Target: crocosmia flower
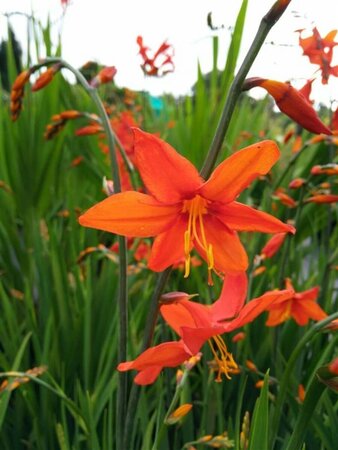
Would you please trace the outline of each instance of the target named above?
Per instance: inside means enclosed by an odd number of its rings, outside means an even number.
[[[238,367],[232,355],[229,351],[221,335],[235,330],[251,322],[269,306],[277,302],[281,302],[292,297],[295,292],[291,289],[269,291],[244,305],[247,292],[247,278],[244,272],[240,272],[235,275],[226,275],[224,281],[222,292],[218,300],[211,305],[204,305],[190,300],[192,296],[181,292],[174,292],[163,295],[161,299],[160,312],[164,319],[179,336],[181,340],[162,343],[145,351],[133,361],[123,362],[118,365],[118,371],[127,371],[133,369],[139,371],[135,378],[136,384],[148,384],[153,383],[164,367],[175,367],[199,352],[204,343],[208,342],[214,358],[213,362],[214,368],[217,373],[215,381],[220,382],[223,375],[229,379],[232,373],[238,373]]]
[[[322,320],[328,315],[325,312],[316,302],[319,292],[319,287],[316,286],[305,291],[295,293],[291,297],[278,300],[274,303],[268,306],[267,311],[269,311],[269,315],[266,324],[268,326],[275,326],[280,324],[292,317],[298,325],[303,326],[307,324],[310,318],[317,321]],[[286,289],[293,290],[293,286],[291,281],[288,277],[286,280]]]
[[[207,181],[203,180],[194,166],[185,158],[176,152],[170,145],[153,135],[133,128],[135,141],[134,150],[136,163],[148,193],[129,191],[113,195],[92,207],[78,219],[81,225],[99,229],[126,236],[143,237],[156,236],[148,263],[149,268],[155,271],[162,271],[180,259],[185,258],[185,276],[189,275],[190,269],[191,251],[194,247],[208,265],[209,283],[211,283],[211,271],[224,272],[246,271],[248,265],[248,259],[236,231],[258,231],[267,233],[296,232],[293,226],[284,223],[272,216],[236,201],[237,196],[259,175],[265,175],[279,158],[280,153],[275,143],[271,141],[262,141],[235,153],[218,166]]]
[[[143,44],[143,40],[142,36],[137,36],[137,43],[139,46],[139,53],[143,60],[141,67],[145,75],[150,76],[162,77],[168,73],[173,72],[175,67],[172,59],[174,54],[174,50],[172,46],[165,41],[163,42],[153,56],[150,55],[150,49]]]

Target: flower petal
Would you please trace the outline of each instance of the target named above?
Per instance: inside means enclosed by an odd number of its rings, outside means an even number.
[[[287,308],[287,306],[283,304],[278,304],[273,308],[269,309],[269,312],[267,321],[266,321],[265,325],[271,327],[276,326],[282,323],[288,319],[290,318],[290,308]]]
[[[169,229],[157,236],[153,244],[150,257],[148,263],[148,267],[152,270],[158,272],[162,271],[184,257],[184,233],[188,226],[186,217],[180,215]]]
[[[194,165],[181,155],[167,143],[152,134],[146,133],[137,128],[133,128],[134,138],[136,164],[139,170],[144,183],[148,190],[157,200],[171,204],[178,202],[183,199],[191,197],[200,186],[202,185],[203,181]]]
[[[299,301],[298,302],[294,301],[291,308],[291,314],[295,321],[300,325],[306,325],[309,319],[314,319],[312,320],[319,321],[324,319],[328,316],[323,309],[319,305],[313,301],[308,301]]]
[[[247,295],[247,287],[248,283],[246,273],[244,272],[239,272],[234,274],[226,274],[220,296],[217,301],[213,303],[211,307],[213,319],[215,321],[220,321],[233,318],[239,313],[243,306]]]
[[[280,154],[278,147],[273,141],[267,140],[247,147],[233,154],[218,166],[211,175],[208,181],[207,180],[199,190],[199,194],[208,199],[224,203],[228,203],[234,200],[240,193],[244,189],[258,176],[268,173],[271,168],[279,158]]]
[[[146,369],[142,370],[135,376],[134,381],[136,384],[141,385],[148,385],[154,383],[157,378],[161,372],[162,371],[162,367],[158,366],[154,366]]]
[[[81,225],[102,230],[107,231],[125,236],[143,237],[154,236],[166,230],[176,219],[179,209],[176,205],[164,205],[148,195],[132,191],[126,192],[112,195],[94,206],[80,216],[79,221]]]
[[[295,299],[300,300],[304,300],[313,301],[317,299],[319,294],[319,290],[320,290],[319,286],[315,286],[315,287],[309,289],[305,291],[301,292],[295,294]]]
[[[186,350],[182,341],[169,341],[171,342],[166,342],[153,347],[149,348],[142,353],[133,361],[120,363],[116,369],[120,371],[125,371],[133,369],[142,370],[156,366],[163,368],[164,367],[175,367],[183,362],[191,356]]]
[[[243,308],[236,319],[224,325],[226,332],[231,331],[245,325],[246,324],[253,321],[256,317],[269,308],[273,303],[277,301],[281,302],[290,298],[291,299],[294,295],[294,291],[290,290],[275,290],[267,292],[261,296],[252,300],[248,303]]]
[[[230,230],[215,217],[211,216],[206,216],[203,220],[205,230],[206,240],[209,245],[211,244],[213,253],[215,268],[222,272],[236,272],[245,271],[248,266],[248,260],[247,255],[236,233]],[[207,260],[206,254],[205,250],[201,248],[197,242],[193,242],[197,250],[202,257]]]
[[[183,300],[179,302],[167,304],[162,304],[160,307],[161,314],[166,322],[176,331],[179,336],[182,336],[182,331],[181,329],[183,326],[193,328],[211,326],[212,317],[210,308],[208,306],[187,300]]]
[[[210,337],[223,333],[223,326],[213,326],[215,327],[196,328],[182,327],[182,339],[184,343],[191,353],[194,355],[199,352],[199,351],[202,346]]]
[[[288,232],[295,233],[295,228],[292,226],[284,223],[270,214],[257,210],[253,208],[237,202],[232,202],[225,205],[221,205],[214,207],[216,216],[229,228],[238,231],[257,231],[267,233],[275,233]]]

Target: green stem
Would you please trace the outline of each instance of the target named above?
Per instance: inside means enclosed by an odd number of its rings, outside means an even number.
[[[300,354],[304,347],[313,337],[317,333],[329,323],[337,318],[338,318],[338,311],[323,320],[315,324],[306,332],[302,338],[298,343],[292,353],[285,368],[281,381],[279,386],[280,386],[275,406],[275,411],[272,422],[271,429],[275,435],[272,438],[272,442],[269,448],[273,449],[279,426],[281,416],[283,409],[283,405],[291,377],[292,371],[298,359]]]
[[[148,315],[143,340],[142,351],[146,350],[150,346],[159,310],[159,300],[162,294],[171,272],[171,266],[163,272],[159,274],[154,292],[148,310]],[[130,448],[130,441],[132,433],[140,391],[140,387],[134,383],[130,393],[126,417],[124,423],[124,445],[120,448]]]
[[[111,165],[112,176],[114,184],[114,193],[121,192],[121,183],[119,173],[117,157],[115,149],[116,140],[115,135],[111,127],[109,118],[96,89],[90,86],[84,76],[76,69],[65,61],[59,58],[46,58],[48,64],[56,63],[72,72],[78,81],[91,98],[97,109],[104,128],[108,143]],[[127,360],[127,330],[128,326],[127,311],[128,302],[127,281],[127,254],[126,239],[122,236],[118,236],[119,250],[119,280],[118,311],[119,323],[118,350],[118,362]],[[117,448],[123,448],[122,444],[124,428],[124,420],[127,404],[127,375],[121,371],[118,378],[117,399],[117,413],[116,436]]]
[[[256,35],[248,52],[237,74],[234,79],[229,91],[223,111],[207,156],[200,172],[201,176],[206,179],[210,176],[222,147],[223,142],[227,131],[239,97],[242,91],[242,86],[245,79],[265,40],[270,30],[280,17],[285,9],[279,8],[277,4],[281,2],[276,2],[269,11],[262,19]],[[276,13],[278,9],[278,15]]]
[[[153,445],[152,450],[158,450],[161,442],[163,438],[165,430],[168,425],[167,421],[169,417],[175,409],[188,376],[189,371],[185,370],[182,376],[182,378],[180,382],[176,387],[175,393],[173,398],[168,409],[162,422],[159,430],[156,436],[155,441]]]

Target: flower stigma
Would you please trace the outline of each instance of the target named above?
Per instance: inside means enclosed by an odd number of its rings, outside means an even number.
[[[190,275],[191,258],[190,253],[193,240],[205,251],[208,268],[208,284],[213,285],[211,272],[214,268],[214,258],[212,245],[207,243],[203,220],[203,215],[207,214],[207,200],[197,194],[192,200],[184,200],[182,212],[189,213],[188,226],[184,234],[185,269],[184,277],[186,278]]]

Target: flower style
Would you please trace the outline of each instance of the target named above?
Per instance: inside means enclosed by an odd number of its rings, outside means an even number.
[[[278,300],[267,308],[269,315],[266,324],[268,326],[275,326],[281,324],[291,317],[295,320],[298,325],[302,326],[307,325],[309,318],[318,321],[323,319],[328,316],[316,302],[319,292],[319,287],[317,286],[302,292],[296,293],[289,298]],[[293,289],[292,281],[288,278],[286,280],[286,289]]]
[[[247,255],[237,235],[237,231],[258,231],[267,233],[296,232],[293,226],[284,223],[272,216],[235,201],[240,192],[248,186],[257,176],[266,174],[279,157],[279,150],[273,141],[264,141],[250,146],[234,154],[220,164],[206,182],[202,179],[195,168],[187,159],[180,155],[169,145],[155,136],[133,128],[135,141],[134,149],[137,166],[149,194],[131,191],[113,195],[92,207],[78,219],[81,225],[99,229],[126,236],[143,237],[156,236],[147,266],[154,271],[162,271],[184,257],[185,261],[185,278],[190,274],[190,253],[193,247],[207,261],[210,284],[212,270],[223,273],[227,272],[246,271],[248,264]]]
[[[248,90],[258,86],[264,88],[274,99],[277,105],[281,111],[297,123],[310,132],[318,134],[322,133],[324,134],[331,135],[332,133],[328,127],[321,121],[311,104],[303,94],[303,93],[292,87],[290,83],[287,83],[256,77],[245,79],[243,90]]]
[[[145,75],[152,76],[162,77],[168,73],[173,72],[175,67],[172,59],[174,52],[173,47],[165,41],[163,42],[155,53],[153,57],[149,57],[149,48],[143,45],[143,37],[139,36],[137,38],[137,43],[139,46],[139,53],[143,60],[141,67]]]
[[[191,295],[179,292],[175,292],[163,295],[160,310],[161,314],[165,320],[182,339],[178,341],[167,342],[148,349],[133,361],[119,363],[118,368],[119,372],[134,369],[139,371],[135,378],[136,384],[149,384],[154,382],[164,367],[174,367],[182,363],[192,356],[197,354],[204,343],[208,341],[213,355],[217,372],[216,381],[220,382],[223,374],[228,379],[232,373],[237,372],[238,367],[220,335],[234,330],[252,321],[270,305],[277,301],[281,302],[293,297],[294,293],[292,289],[270,291],[244,305],[247,292],[247,278],[244,272],[240,272],[235,275],[226,275],[221,294],[218,300],[211,305],[203,305],[199,303],[190,301]]]

